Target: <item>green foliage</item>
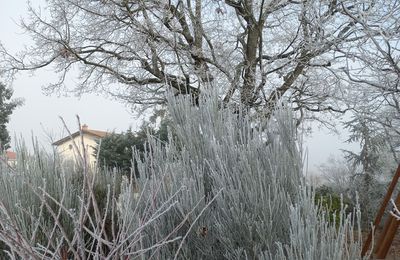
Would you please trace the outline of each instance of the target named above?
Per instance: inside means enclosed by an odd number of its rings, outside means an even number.
[[[134,159],[133,155],[136,151],[139,155],[139,159],[143,159],[143,155],[148,149],[148,140],[149,136],[153,136],[162,142],[168,142],[167,120],[163,120],[158,129],[153,128],[148,125],[143,125],[139,131],[134,132],[130,129],[122,133],[111,133],[98,142],[99,148],[95,148],[95,154],[98,155],[98,162],[100,167],[108,167],[120,169],[122,173],[129,174],[132,172],[132,164],[133,166],[133,172],[137,174],[137,159]]]
[[[351,213],[354,208],[354,203],[352,203],[350,199],[341,194],[334,192],[332,188],[327,186],[321,186],[316,189],[315,194],[314,200],[316,205],[320,206],[325,212],[328,216],[328,221],[331,223],[339,223],[340,218],[342,209],[344,206],[346,213]]]
[[[98,162],[101,167],[116,167],[120,169],[125,172],[129,172],[132,164],[132,148],[135,147],[139,150],[144,150],[144,140],[137,136],[129,129],[127,132],[121,134],[113,133],[108,135],[99,142],[100,148],[98,158]],[[96,148],[95,150],[96,154],[98,152]]]
[[[13,90],[9,88],[8,88],[2,83],[0,83],[0,151],[8,149],[10,146],[10,137],[6,126],[10,119],[10,116],[15,108],[19,105],[22,104],[21,100],[11,100],[13,92]]]

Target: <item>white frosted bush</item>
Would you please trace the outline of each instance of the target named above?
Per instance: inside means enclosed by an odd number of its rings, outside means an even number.
[[[174,205],[174,201],[168,201],[161,207],[154,211],[150,209],[142,211],[143,215],[139,215],[134,212],[129,215],[118,214],[122,208],[132,209],[131,201],[135,201],[133,183],[125,178],[118,171],[98,171],[70,163],[61,165],[58,156],[51,157],[41,152],[36,149],[34,155],[29,155],[24,148],[18,150],[18,162],[15,170],[7,167],[1,167],[0,184],[0,238],[2,249],[6,252],[1,255],[2,259],[7,256],[12,259],[102,259],[106,257],[110,259],[119,259],[123,256],[130,257],[139,256],[148,251],[169,242],[164,240],[145,249],[139,238],[143,233],[142,227],[149,225],[162,213],[169,210]],[[128,191],[132,198],[123,200],[123,196],[119,197],[122,188],[124,197]],[[132,230],[125,227],[132,226],[138,219],[140,223]],[[141,219],[145,214],[148,219]]]
[[[302,175],[302,162],[295,138],[296,134],[290,113],[286,110],[277,111],[269,121],[240,111],[235,113],[229,108],[223,108],[214,95],[205,95],[200,100],[200,106],[193,106],[191,100],[183,98],[169,98],[169,112],[172,121],[169,145],[163,146],[155,139],[149,139],[150,146],[142,162],[136,154],[140,177],[134,182],[120,176],[117,172],[77,172],[41,155],[18,162],[17,173],[1,174],[0,192],[7,196],[1,197],[0,218],[0,239],[7,244],[11,256],[53,259],[63,259],[67,256],[76,259],[305,259],[357,259],[360,255],[360,242],[354,214],[346,216],[343,209],[337,222],[330,223],[326,214],[315,204],[312,190],[306,185]],[[80,176],[79,181],[73,181],[74,174]],[[22,237],[22,245],[14,245]],[[23,189],[12,188],[25,185]]]
[[[153,238],[168,236],[178,223],[186,223],[176,230],[176,236],[187,235],[179,248],[179,257],[194,259],[357,259],[360,255],[360,240],[358,226],[354,229],[355,215],[345,216],[344,209],[339,215],[343,217],[335,223],[329,223],[324,212],[315,205],[313,193],[305,184],[302,174],[301,157],[297,149],[292,119],[289,112],[285,110],[276,112],[274,118],[267,123],[259,119],[251,119],[243,114],[235,114],[228,109],[221,109],[217,99],[208,96],[199,107],[192,106],[190,100],[169,99],[173,130],[180,143],[172,143],[163,150],[153,141],[153,149],[140,166],[141,180],[147,180],[155,187],[148,190],[160,190],[153,195],[155,207],[177,192],[183,192],[178,198],[176,207],[158,219],[157,231],[148,236],[147,243],[154,244]],[[173,244],[158,251],[156,255],[159,259],[173,258],[179,246]],[[180,190],[182,185],[186,187],[185,191]],[[208,206],[210,199],[215,200]]]

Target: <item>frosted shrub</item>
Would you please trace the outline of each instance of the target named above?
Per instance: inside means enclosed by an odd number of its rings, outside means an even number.
[[[120,178],[116,172],[81,172],[59,165],[56,160],[40,156],[19,162],[17,172],[2,174],[0,189],[2,193],[0,208],[0,239],[9,246],[9,256],[19,256],[23,258],[69,259],[226,259],[357,259],[360,255],[360,239],[354,227],[355,214],[347,216],[342,210],[336,223],[328,223],[326,214],[315,204],[313,191],[305,185],[302,175],[302,160],[295,141],[296,134],[290,114],[287,110],[277,111],[272,119],[268,121],[241,112],[235,113],[228,108],[223,109],[214,96],[203,96],[198,107],[193,106],[191,100],[182,98],[177,99],[169,98],[169,108],[174,136],[168,145],[163,146],[155,138],[151,138],[149,148],[143,161],[138,162],[139,178],[133,182],[127,178]],[[74,173],[81,176],[80,181],[72,182]]]
[[[220,105],[215,98],[209,97],[198,106],[192,106],[190,100],[169,100],[173,131],[180,143],[170,143],[164,151],[153,139],[152,150],[140,166],[141,180],[148,180],[148,190],[143,194],[151,194],[155,209],[168,198],[180,192],[176,207],[158,219],[157,229],[149,232],[145,242],[150,245],[162,237],[170,236],[171,230],[175,230],[177,236],[184,236],[181,241],[162,248],[153,255],[158,259],[180,258],[197,259],[357,259],[360,255],[360,232],[354,231],[355,215],[346,216],[344,208],[338,215],[337,223],[329,223],[326,214],[314,204],[314,194],[305,184],[302,174],[301,157],[297,148],[292,120],[289,111],[277,111],[274,117],[267,123],[260,119],[250,118],[241,113],[237,114],[228,109],[220,109]]]
[[[11,259],[101,259],[108,257],[112,259],[119,259],[123,256],[129,257],[141,255],[149,249],[143,248],[138,238],[142,233],[141,226],[145,227],[158,217],[159,211],[153,211],[149,210],[141,211],[149,220],[142,219],[139,226],[136,226],[134,232],[126,232],[125,226],[130,226],[142,217],[137,214],[127,216],[119,214],[119,209],[131,206],[130,201],[121,199],[119,195],[122,188],[126,197],[127,190],[135,201],[133,182],[116,171],[97,171],[81,164],[65,163],[61,164],[58,156],[51,156],[36,149],[34,155],[29,155],[23,147],[18,152],[18,160],[16,169],[1,166],[0,185],[0,238],[2,249],[6,251],[1,255],[3,260],[6,254]],[[174,202],[169,201],[164,203],[165,207],[157,210],[168,210]],[[151,245],[152,250],[158,245]],[[161,244],[169,242],[162,240]]]

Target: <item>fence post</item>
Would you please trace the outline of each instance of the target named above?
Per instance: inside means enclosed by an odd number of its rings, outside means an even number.
[[[386,194],[379,210],[377,214],[371,230],[368,236],[366,241],[365,241],[362,249],[361,256],[364,257],[369,249],[372,239],[373,229],[377,230],[376,229],[379,225],[385,212],[385,210],[389,202],[391,197],[400,177],[400,163],[395,174],[389,186],[388,190]],[[395,227],[389,224],[390,220],[393,218],[391,216],[386,224],[384,232],[381,237],[382,239],[387,238],[385,234],[386,231],[387,232],[386,228],[387,229]],[[386,245],[384,242],[383,244],[381,239],[379,239],[377,247],[376,252],[379,251],[383,252],[380,250],[382,245]],[[400,193],[398,197],[396,200],[396,206],[400,202]],[[389,243],[389,247],[386,249],[388,250],[390,246],[394,236],[395,235],[392,236],[390,243],[387,240],[386,243]],[[398,226],[397,224],[395,231],[394,229],[394,234],[395,234],[396,231]],[[398,198],[399,200],[398,202],[397,200]]]

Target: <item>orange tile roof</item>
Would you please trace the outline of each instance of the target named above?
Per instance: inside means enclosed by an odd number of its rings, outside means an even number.
[[[10,150],[6,151],[6,154],[7,160],[16,160],[16,153],[12,151],[8,151]]]

